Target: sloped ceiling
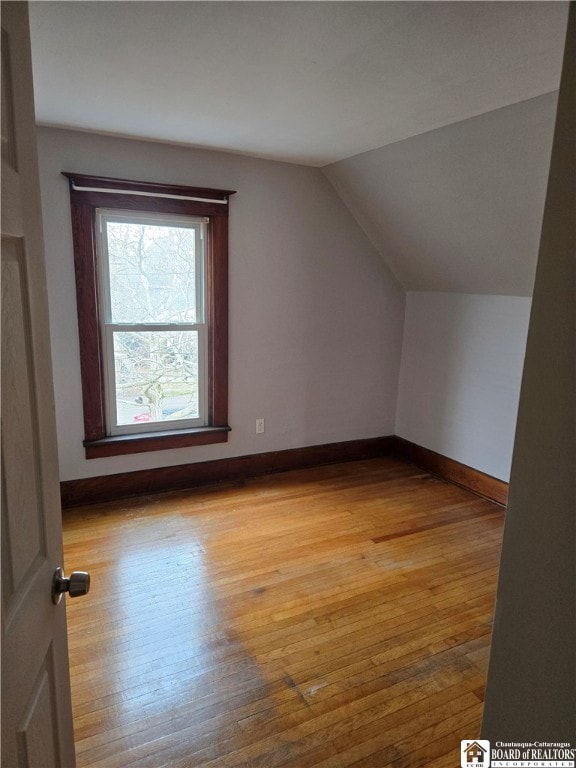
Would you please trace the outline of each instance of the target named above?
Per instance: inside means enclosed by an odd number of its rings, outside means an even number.
[[[557,94],[547,94],[356,156],[324,168],[324,172],[406,290],[423,291],[445,291],[530,296],[533,287],[550,160]]]
[[[29,3],[37,117],[41,124],[190,145],[321,167],[406,289],[526,295],[531,292],[537,250],[568,4],[559,2],[212,2],[53,0]]]

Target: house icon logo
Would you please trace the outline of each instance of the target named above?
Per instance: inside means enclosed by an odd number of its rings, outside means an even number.
[[[489,768],[490,764],[490,742],[487,740],[463,740],[461,743],[461,768]]]

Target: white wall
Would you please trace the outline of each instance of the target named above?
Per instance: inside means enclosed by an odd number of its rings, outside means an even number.
[[[392,434],[394,426],[405,295],[319,169],[207,151],[45,128],[39,131],[39,151],[61,475],[64,480]],[[230,433],[229,443],[86,461],[82,447],[83,427],[72,244],[67,182],[61,171],[238,190],[230,209]],[[266,418],[266,434],[255,435],[255,418]]]
[[[407,296],[405,325],[396,426],[396,435],[506,481],[509,476],[531,300],[522,297],[426,292],[409,292]]]

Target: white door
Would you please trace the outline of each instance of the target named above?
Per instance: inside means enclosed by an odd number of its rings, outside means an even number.
[[[54,604],[50,595],[55,568],[62,564],[62,541],[52,379],[37,164],[27,3],[1,2],[2,39],[2,272],[2,377],[2,550],[2,768],[71,768],[75,765],[67,649],[65,603]]]

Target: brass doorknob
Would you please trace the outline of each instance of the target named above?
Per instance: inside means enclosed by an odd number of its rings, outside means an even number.
[[[65,577],[62,567],[58,567],[55,572],[52,584],[52,602],[57,605],[61,600],[63,593],[68,592],[71,598],[85,595],[89,592],[90,584],[90,576],[88,572],[78,571],[73,571],[69,577]]]

